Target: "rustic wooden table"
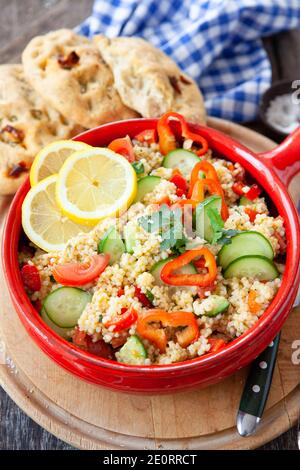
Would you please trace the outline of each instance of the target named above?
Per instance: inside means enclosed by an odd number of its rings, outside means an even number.
[[[74,27],[90,14],[93,0],[80,0],[75,2],[71,0],[0,0],[1,15],[0,20],[0,63],[19,62],[21,52],[25,44],[35,35],[63,27]],[[5,393],[1,388],[0,391],[0,450],[7,449],[33,449],[37,450],[42,449],[73,449],[72,447],[59,440],[44,430],[24,414]],[[271,59],[274,79],[287,78],[300,79],[300,30],[289,33],[283,33],[266,40],[265,44]],[[296,428],[293,428],[275,440],[262,447],[262,450],[297,449],[297,443]],[[269,136],[268,131],[258,122],[249,124],[250,126]]]

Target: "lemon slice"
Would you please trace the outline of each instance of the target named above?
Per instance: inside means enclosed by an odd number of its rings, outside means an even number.
[[[137,189],[137,183],[136,174],[130,163],[122,156],[106,148],[91,148],[72,154],[65,162],[59,171],[56,189],[56,195],[57,201],[61,209],[68,217],[77,222],[89,225],[95,225],[103,218],[119,214],[128,208],[134,199]]]
[[[56,204],[55,194],[57,179],[57,175],[52,175],[39,183],[29,190],[25,198],[22,207],[22,223],[24,231],[30,240],[36,245],[45,251],[55,251],[64,249],[66,242],[71,238],[82,232],[86,232],[91,229],[86,226],[82,226],[73,222],[64,215]]]
[[[40,151],[35,158],[30,171],[30,180],[31,186],[36,185],[40,181],[53,174],[57,174],[59,170],[67,158],[73,153],[77,151],[83,150],[91,147],[86,144],[80,142],[69,140],[60,140],[49,144]]]

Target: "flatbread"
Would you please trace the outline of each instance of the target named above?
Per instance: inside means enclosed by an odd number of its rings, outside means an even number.
[[[91,128],[109,122],[128,118],[137,117],[137,113],[128,108],[123,104],[117,91],[114,87],[114,79],[111,70],[103,60],[96,45],[83,36],[76,35],[72,30],[62,29],[32,39],[23,52],[22,59],[26,78],[35,90],[46,101],[68,119],[71,115],[74,121],[87,128]]]
[[[71,120],[67,120],[55,110],[50,107],[39,97],[25,80],[22,65],[0,65],[0,194],[13,194],[27,175],[32,162],[37,152],[48,143],[60,139],[67,139],[79,132],[82,128],[74,124]]]
[[[106,63],[110,66],[114,74],[115,86],[119,93],[124,104],[140,113],[145,118],[158,117],[169,111],[175,111],[181,113],[188,120],[195,123],[204,124],[206,120],[206,116],[202,94],[194,81],[180,70],[176,63],[161,51],[142,39],[134,37],[121,37],[109,39],[102,35],[94,36],[94,41]]]

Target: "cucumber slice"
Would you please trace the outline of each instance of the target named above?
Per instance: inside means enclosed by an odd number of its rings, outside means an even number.
[[[118,262],[125,251],[125,246],[120,235],[117,231],[115,225],[109,229],[99,242],[98,247],[98,253],[105,253],[110,255],[110,265]]]
[[[126,252],[132,254],[134,251],[134,247],[136,243],[136,230],[134,224],[133,226],[130,222],[125,225],[123,232],[124,239]]]
[[[206,316],[210,317],[214,317],[228,309],[229,305],[230,305],[228,301],[225,297],[217,295],[212,295],[208,298],[211,303],[212,307],[210,311],[206,312],[205,313]]]
[[[135,365],[144,364],[144,361],[147,357],[147,353],[145,348],[143,344],[139,338],[135,335],[131,336],[128,339],[117,354],[118,358],[118,361],[123,363]]]
[[[71,330],[70,328],[61,328],[51,321],[46,312],[44,308],[42,308],[40,313],[43,320],[51,329],[61,337],[64,339],[70,339],[69,335],[68,337],[68,332],[72,331]]]
[[[242,196],[239,201],[239,205],[242,206],[247,206],[255,204],[252,202],[254,201],[252,201],[245,196]]]
[[[279,276],[279,272],[273,262],[268,258],[261,256],[242,256],[231,263],[227,268],[224,273],[224,278],[226,279],[234,277],[240,278],[245,277],[253,278],[257,279],[261,281],[269,281],[273,280]]]
[[[156,186],[160,183],[161,179],[160,177],[156,176],[145,176],[138,181],[137,186],[137,193],[135,198],[134,203],[142,201],[146,194],[152,192]]]
[[[85,307],[91,300],[92,296],[87,292],[81,289],[74,287],[61,287],[50,293],[45,299],[43,303],[43,307],[50,320],[56,325],[61,328],[72,328],[76,326],[79,318],[81,315]]]
[[[254,231],[245,231],[242,233],[238,234],[231,238],[231,243],[222,247],[218,254],[217,260],[219,265],[224,269],[225,269],[236,259],[243,256],[253,255],[262,256],[267,258],[271,260],[274,258],[274,253],[272,247],[270,243],[261,233]]]
[[[208,241],[210,243],[213,241],[214,233],[209,215],[209,209],[216,209],[220,215],[221,210],[222,200],[221,196],[210,196],[197,206],[196,211],[196,218],[195,223],[197,236]]]
[[[166,168],[171,168],[173,169],[178,168],[181,172],[185,178],[189,178],[191,174],[193,168],[200,160],[198,156],[194,153],[190,151],[183,149],[177,149],[168,153],[162,162],[162,166]]]
[[[161,279],[160,275],[161,271],[165,264],[169,262],[175,258],[176,257],[170,257],[165,260],[162,260],[154,264],[155,265],[151,268],[150,272],[153,276],[155,279],[155,283],[160,286],[167,285]],[[188,263],[190,264],[184,266],[178,270],[174,271],[174,273],[187,274],[196,274],[197,272],[196,268],[195,267],[192,263]]]

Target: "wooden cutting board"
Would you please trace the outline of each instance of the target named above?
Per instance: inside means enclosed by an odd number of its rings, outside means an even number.
[[[295,424],[300,408],[300,366],[292,363],[293,348],[300,339],[300,308],[294,309],[283,329],[272,388],[264,417],[256,434],[252,437],[242,438],[236,433],[235,422],[237,410],[247,371],[242,370],[223,382],[205,389],[169,395],[144,396],[128,395],[110,391],[84,382],[71,375],[53,362],[41,351],[30,338],[21,324],[11,304],[6,286],[1,272],[0,279],[1,288],[0,331],[0,384],[10,396],[33,420],[58,437],[78,448],[87,449],[244,449],[255,448],[273,439]],[[210,119],[209,124],[230,135],[256,151],[270,150],[275,144],[268,139],[243,127],[216,119]],[[11,201],[3,198],[0,202],[0,211],[2,223]]]

